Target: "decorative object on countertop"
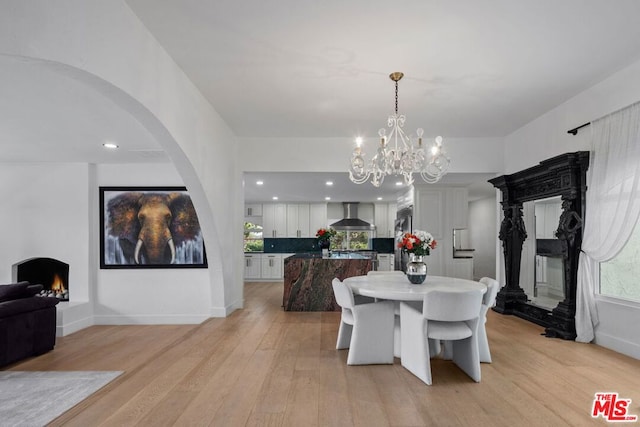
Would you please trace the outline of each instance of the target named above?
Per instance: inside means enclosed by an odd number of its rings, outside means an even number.
[[[331,240],[336,234],[336,230],[332,228],[321,228],[317,230],[316,237],[318,242],[318,246],[322,249],[329,249],[330,247]]]
[[[430,255],[430,251],[436,248],[437,242],[430,233],[416,229],[413,233],[408,233],[400,234],[398,240],[398,247],[409,254],[411,259],[407,265],[407,269],[406,273],[407,277],[412,284],[422,284],[426,278],[427,272],[427,266],[422,257]]]

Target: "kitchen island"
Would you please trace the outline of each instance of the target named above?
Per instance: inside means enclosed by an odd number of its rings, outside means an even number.
[[[336,277],[342,280],[348,277],[365,275],[373,268],[376,252],[335,252],[324,258],[320,253],[299,253],[284,259],[284,282],[283,307],[285,311],[340,311],[333,294],[332,281]]]

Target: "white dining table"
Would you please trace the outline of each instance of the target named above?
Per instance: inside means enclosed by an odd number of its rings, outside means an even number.
[[[431,291],[436,290],[451,292],[461,292],[469,290],[480,289],[484,295],[487,289],[485,285],[479,282],[463,279],[441,276],[436,276],[428,275],[424,283],[419,285],[411,284],[405,275],[380,275],[376,276],[355,276],[344,279],[344,281],[352,290],[354,294],[380,299],[400,301],[422,301],[425,295]]]
[[[407,277],[401,274],[369,275],[344,278],[344,283],[348,285],[354,294],[379,299],[397,301],[396,314],[399,314],[399,302],[423,301],[425,295],[434,290],[439,290],[449,292],[461,292],[478,289],[484,294],[488,290],[484,284],[475,281],[450,277],[428,275],[424,283],[418,285],[410,283]],[[402,353],[400,339],[400,322],[397,322],[394,334],[394,357],[400,357]],[[439,346],[437,351],[434,346],[433,354],[438,354]],[[415,308],[422,309],[421,305]]]

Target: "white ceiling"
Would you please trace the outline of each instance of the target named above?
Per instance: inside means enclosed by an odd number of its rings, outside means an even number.
[[[406,77],[400,82],[399,111],[407,115],[407,130],[423,127],[427,136],[462,137],[504,136],[618,70],[640,59],[640,0],[484,0],[407,0],[396,3],[376,0],[280,0],[268,3],[262,0],[126,0],[134,12],[180,66],[239,137],[344,137],[348,142],[356,135],[374,137],[394,106],[393,84],[387,74],[402,70]],[[97,163],[164,162],[169,160],[146,130],[116,105],[83,84],[25,62],[16,62],[0,56],[0,161],[72,161]],[[292,175],[280,180],[281,193],[296,201],[291,183],[324,181],[324,177]],[[375,198],[370,184],[352,187],[355,193],[334,196],[347,199]],[[106,152],[101,144],[114,139],[122,146],[118,152]],[[447,179],[484,182],[486,177],[463,175]],[[324,198],[323,190],[304,191]],[[247,198],[253,197],[247,185]]]
[[[395,185],[400,180],[395,177],[388,177],[378,189],[367,182],[361,185],[356,185],[349,180],[347,173],[274,173],[246,172],[244,178],[245,201],[250,202],[273,202],[273,196],[278,196],[278,202],[343,202],[354,201],[375,203],[380,202],[396,202],[399,194],[404,193],[408,187]],[[486,181],[496,175],[491,174],[467,173],[447,174],[438,185],[464,185],[469,187],[469,199],[473,200],[495,196],[495,188]],[[420,178],[416,177],[416,184],[420,184]],[[263,185],[257,185],[256,181],[263,181]],[[327,186],[326,181],[331,181],[333,185]],[[324,198],[330,196],[330,201]]]
[[[54,67],[47,67],[38,62],[12,58],[0,55],[0,148],[0,162],[65,162],[98,163],[164,162],[171,161],[143,126],[128,113],[91,87],[60,72]],[[103,143],[114,142],[121,146],[119,150],[106,150]]]
[[[640,58],[640,0],[450,0],[408,0],[395,2],[375,0],[215,0],[126,0],[133,10],[212,104],[239,137],[351,137],[357,134],[374,137],[394,107],[394,87],[387,75],[397,70],[406,73],[400,84],[399,112],[407,114],[407,129],[425,128],[425,136],[466,137],[504,136],[609,75]]]

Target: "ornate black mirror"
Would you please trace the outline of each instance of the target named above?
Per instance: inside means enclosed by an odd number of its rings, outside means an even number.
[[[577,273],[578,260],[582,238],[582,220],[585,206],[586,176],[589,160],[589,152],[576,152],[561,155],[547,160],[534,167],[509,175],[501,176],[488,181],[502,192],[502,206],[504,218],[501,224],[499,238],[502,242],[505,264],[505,285],[498,293],[494,310],[500,313],[515,315],[545,327],[545,336],[576,339],[575,320]]]

